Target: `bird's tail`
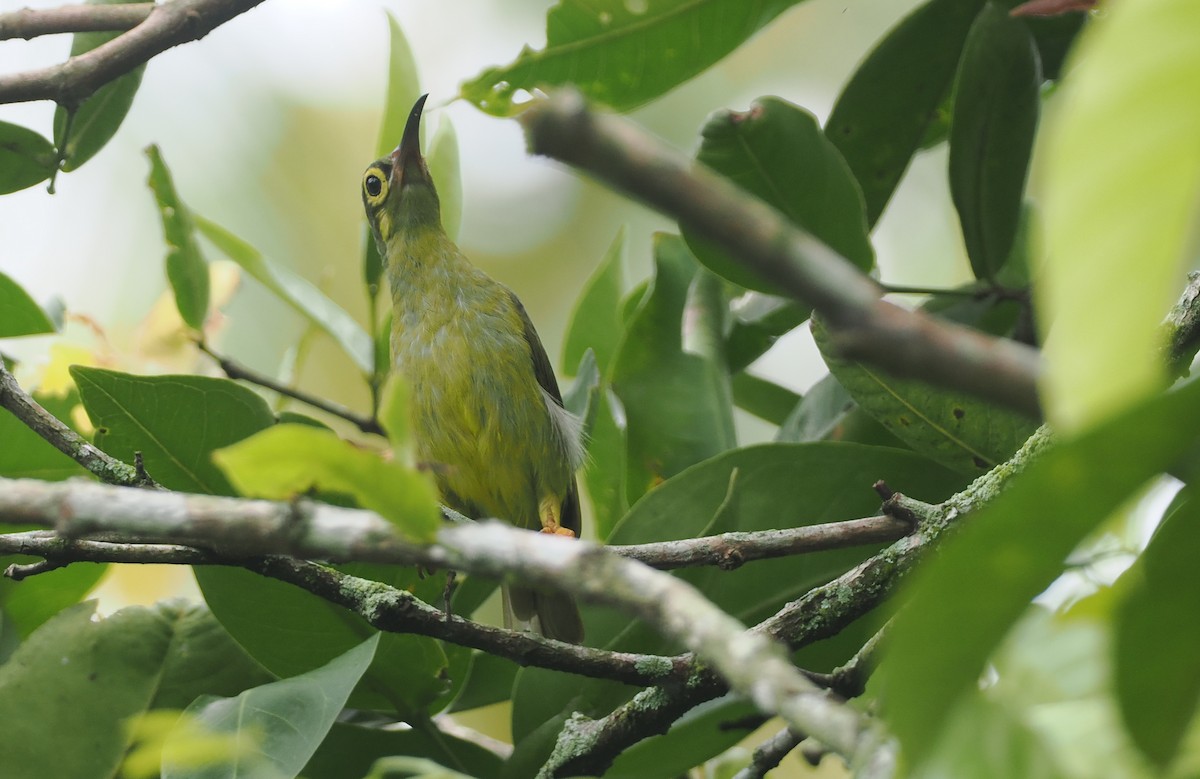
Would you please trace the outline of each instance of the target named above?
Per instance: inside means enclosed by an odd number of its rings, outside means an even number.
[[[578,644],[582,642],[584,633],[582,621],[577,605],[572,597],[563,592],[539,590],[513,586],[505,586],[504,591],[507,611],[520,622],[532,622],[536,616],[536,627],[541,634],[548,638]]]

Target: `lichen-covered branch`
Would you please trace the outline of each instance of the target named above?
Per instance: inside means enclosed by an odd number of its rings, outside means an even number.
[[[51,414],[19,386],[15,378],[0,361],[0,406],[6,409],[42,438],[103,481],[115,485],[146,487],[157,487],[153,480],[134,466],[115,459],[92,444]]]
[[[591,111],[578,93],[564,90],[529,107],[521,117],[531,151],[573,165],[616,189],[659,210],[722,248],[789,294],[812,306],[828,323],[834,346],[845,356],[874,363],[894,373],[961,390],[1010,406],[1035,416],[1041,415],[1036,385],[1041,363],[1035,349],[898,307],[881,299],[882,288],[840,255],[808,233],[791,224],[782,214],[713,172],[662,144],[624,119]]]
[[[224,557],[252,557],[283,553],[301,557],[395,562],[458,570],[531,585],[562,589],[586,601],[608,605],[634,615],[694,651],[700,661],[720,674],[728,685],[754,702],[764,714],[781,716],[792,727],[812,734],[833,749],[852,759],[874,727],[859,713],[831,698],[790,663],[782,646],[762,632],[751,631],[714,605],[690,584],[637,562],[615,555],[592,543],[524,531],[496,521],[442,527],[435,545],[418,545],[401,538],[390,523],[368,512],[302,502],[292,504],[125,489],[96,484],[51,484],[30,480],[0,481],[0,519],[54,527],[65,538],[82,538],[95,533],[126,533],[155,542],[181,544],[212,550]]]

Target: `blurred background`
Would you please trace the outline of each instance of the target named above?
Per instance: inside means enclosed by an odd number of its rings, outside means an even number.
[[[459,243],[468,256],[522,297],[555,363],[574,300],[621,226],[627,226],[626,276],[630,286],[648,274],[651,232],[676,229],[672,223],[544,160],[528,157],[517,123],[485,115],[456,97],[458,85],[487,67],[512,61],[522,46],[543,47],[548,0],[461,0],[452,4],[402,0],[271,0],[195,42],[169,51],[151,61],[130,113],[114,141],[81,170],[60,176],[54,196],[40,186],[0,198],[0,267],[42,303],[59,297],[73,318],[60,336],[5,341],[5,349],[23,361],[22,380],[37,381],[52,361],[90,361],[140,373],[213,370],[210,363],[174,334],[163,266],[164,246],[155,202],[147,186],[146,145],[158,144],[189,207],[251,243],[273,262],[295,269],[365,323],[367,309],[361,270],[363,227],[359,177],[374,153],[387,81],[389,11],[409,39],[424,89],[430,92],[429,129],[448,117],[457,132],[465,203]],[[788,12],[720,64],[630,118],[691,155],[708,114],[721,109],[745,110],[759,96],[776,95],[807,108],[823,122],[850,71],[880,36],[918,3],[913,0],[808,0]],[[893,284],[950,287],[970,278],[947,188],[944,147],[919,155],[873,235],[882,278]],[[264,374],[280,375],[287,351],[303,336],[303,321],[253,280],[224,269],[229,297],[215,345]],[[296,376],[302,388],[364,410],[368,394],[353,364],[324,335],[315,335]],[[194,590],[187,568],[121,568],[100,587],[103,610]],[[752,370],[802,392],[825,372],[804,327],[779,342]],[[0,72],[11,73],[60,62],[68,55],[70,35],[0,43]],[[0,118],[51,135],[53,104],[0,105]],[[62,0],[0,0],[0,9],[57,6]],[[770,433],[742,419],[743,444]]]

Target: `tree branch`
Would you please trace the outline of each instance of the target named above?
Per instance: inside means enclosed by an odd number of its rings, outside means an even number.
[[[354,612],[378,629],[388,632],[419,634],[484,651],[524,666],[534,666],[642,686],[684,679],[694,663],[688,655],[673,657],[608,651],[558,642],[532,634],[501,629],[447,614],[409,593],[378,582],[357,577],[311,562],[276,556],[245,559],[227,558],[193,546],[68,539],[48,530],[0,534],[0,554],[22,554],[43,557],[46,564],[12,565],[4,574],[15,580],[77,562],[240,566],[266,577],[286,582]]]
[[[28,427],[49,443],[106,483],[117,485],[158,488],[158,484],[146,474],[135,467],[114,458],[96,447],[51,414],[19,386],[15,378],[0,360],[0,405],[9,411]]]
[[[941,504],[932,506],[895,494],[885,504],[885,509],[919,518],[915,533],[903,538],[827,584],[813,589],[756,627],[752,631],[766,633],[797,648],[838,633],[857,618],[872,610],[894,591],[901,578],[950,526],[992,499],[1042,451],[1051,443],[1048,429],[1043,427],[1011,458]],[[664,732],[684,713],[727,692],[727,688],[716,678],[700,669],[682,688],[649,688],[601,719],[593,720],[578,716],[567,722],[545,776],[602,775],[615,757],[646,737]],[[886,743],[878,751],[882,761],[895,759]],[[872,766],[868,769],[887,775],[887,766]],[[800,732],[816,737],[815,733],[799,728]]]
[[[0,103],[12,103],[38,100],[52,100],[72,110],[103,85],[125,74],[169,48],[201,38],[224,23],[259,4],[264,0],[169,0],[152,7],[145,21],[110,41],[57,65],[16,74],[0,75]]]
[[[724,570],[734,569],[747,562],[848,547],[891,542],[912,532],[911,524],[889,516],[875,516],[865,518],[776,530],[752,532],[735,532],[697,538],[626,546],[616,545],[605,547],[610,551],[661,570],[697,566],[714,565]]]
[[[343,406],[291,387],[250,369],[233,360],[218,353],[211,349],[205,341],[201,340],[196,343],[200,350],[214,360],[228,378],[243,381],[260,386],[350,422],[365,433],[384,435],[384,431],[377,420],[358,414]]]
[[[147,18],[155,7],[152,3],[131,3],[116,5],[73,5],[47,9],[36,9],[25,8],[15,11],[0,13],[0,41],[17,38],[29,40],[39,36],[64,33],[125,31],[137,26]]]
[[[1038,353],[1032,348],[901,308],[881,299],[882,289],[841,256],[770,207],[704,167],[655,140],[624,119],[590,112],[579,93],[564,90],[529,107],[520,118],[532,153],[548,156],[583,170],[617,190],[650,205],[716,244],[794,297],[813,307],[827,321],[835,347],[845,356],[874,363],[899,376],[913,377],[996,401],[1034,416],[1041,416],[1036,386],[1040,368]]]
[[[749,631],[684,581],[611,553],[589,542],[532,533],[496,521],[442,527],[436,545],[418,546],[396,535],[394,526],[371,512],[301,502],[294,504],[124,489],[96,484],[51,484],[30,480],[0,481],[0,518],[54,527],[67,538],[117,532],[212,549],[224,556],[251,557],[282,552],[296,556],[401,563],[456,570],[566,591],[585,601],[612,606],[641,619],[695,652],[698,660],[717,671],[733,689],[749,698],[764,714],[781,716],[791,727],[809,733],[851,760],[864,744],[876,745],[875,724],[829,696],[791,664],[781,646],[761,632]]]

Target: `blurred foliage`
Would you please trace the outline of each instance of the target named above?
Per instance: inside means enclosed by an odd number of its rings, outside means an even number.
[[[1200,78],[1197,5],[1186,0],[1116,3],[1103,15],[1027,19],[996,0],[927,0],[881,33],[848,78],[822,127],[818,108],[763,94],[745,112],[714,102],[686,139],[697,160],[776,209],[867,273],[878,274],[880,220],[922,150],[948,146],[941,197],[956,220],[974,282],[928,293],[923,310],[997,336],[1048,345],[1046,399],[1060,438],[998,497],[977,484],[970,518],[909,583],[879,670],[863,696],[898,738],[913,776],[1193,776],[1200,765],[1195,513],[1190,486],[1200,425],[1200,384],[1164,388],[1157,323],[1195,248],[1191,230],[1200,196],[1200,109],[1190,92]],[[131,607],[100,618],[84,599],[106,567],[78,564],[0,586],[0,748],[5,776],[91,776],[526,777],[537,773],[570,716],[604,717],[638,691],[625,685],[532,668],[423,636],[387,633],[310,593],[232,566],[196,568],[204,605]],[[898,379],[838,355],[811,310],[693,235],[660,232],[645,244],[624,229],[590,257],[591,280],[556,298],[570,313],[558,367],[576,378],[563,396],[588,433],[582,474],[592,537],[620,545],[810,525],[876,514],[875,482],[936,504],[1014,455],[1038,422],[914,379]],[[141,350],[127,354],[107,340],[114,327],[67,312],[67,328],[87,328],[95,348],[72,346],[54,306],[41,307],[10,275],[0,273],[0,338],[43,337],[49,366],[10,364],[42,405],[118,459],[136,457],[165,488],[206,494],[312,498],[374,509],[415,539],[430,539],[438,521],[429,481],[409,456],[403,384],[386,382],[389,326],[378,302],[383,270],[372,240],[326,234],[349,220],[332,212],[309,232],[290,229],[272,246],[193,214],[185,203],[200,202],[153,146],[145,220],[162,224],[163,296],[140,324]],[[545,46],[463,81],[459,96],[491,115],[511,116],[527,94],[567,83],[614,110],[654,112],[666,96],[758,35],[769,36],[794,0],[563,0],[547,10]],[[358,153],[285,121],[274,154],[243,175],[268,180],[284,164],[295,177],[255,208],[256,219],[294,225],[305,198],[330,188],[326,170],[296,157],[349,155],[361,167],[337,180],[337,210],[358,209],[358,169],[393,147],[422,80],[399,21],[387,18],[389,54],[381,131]],[[85,165],[119,134],[141,84],[140,68],[55,116],[53,141],[21,125],[0,122],[0,193],[14,192]],[[707,703],[619,755],[608,776],[666,779],[691,771],[724,776],[747,759],[732,747],[759,723],[749,702],[731,696]],[[750,625],[868,558],[873,547],[675,573]],[[285,344],[260,324],[237,331],[267,377],[319,397],[339,379],[358,413],[381,422],[388,438],[358,433],[337,416],[244,383],[207,375],[195,341],[212,348],[226,324],[263,314],[229,299],[243,273],[265,312],[292,311],[306,329]],[[0,476],[53,480],[82,476],[82,469],[4,411],[0,416]],[[623,613],[584,607],[589,644],[622,652],[677,653],[681,648]],[[829,372],[802,394],[759,368],[776,343],[811,329]],[[426,145],[452,236],[463,214],[458,133],[444,121]],[[804,669],[827,672],[849,659],[890,615],[890,607],[794,654]],[[339,569],[442,606],[447,577],[394,566],[355,564]],[[558,289],[600,222],[586,221],[550,239],[535,284]],[[512,755],[435,717],[468,716],[496,703],[510,706]],[[494,583],[468,576],[452,597],[457,615],[487,620]],[[1188,486],[1173,506],[1127,506],[1164,472]],[[1076,561],[1120,536],[1121,567]],[[612,201],[586,188],[578,209],[602,213]],[[322,279],[323,254],[344,243],[346,259]],[[109,33],[79,33],[72,54],[102,45]],[[748,435],[744,412],[757,416],[766,433]],[[641,282],[634,257],[650,257],[651,277]],[[207,262],[208,244],[234,261]]]

